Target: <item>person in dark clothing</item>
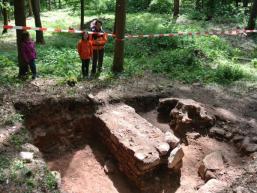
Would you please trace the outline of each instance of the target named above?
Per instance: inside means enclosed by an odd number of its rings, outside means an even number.
[[[96,69],[99,73],[102,71],[102,67],[104,54],[104,47],[107,41],[108,36],[107,35],[102,29],[102,22],[98,20],[94,20],[91,24],[91,31],[94,32],[95,32],[92,36],[93,51],[92,70],[92,74],[96,74]]]
[[[33,41],[31,40],[29,32],[25,31],[22,34],[22,43],[21,50],[23,59],[30,67],[32,74],[32,79],[35,79],[37,76],[36,63],[35,65],[36,54],[35,45]]]

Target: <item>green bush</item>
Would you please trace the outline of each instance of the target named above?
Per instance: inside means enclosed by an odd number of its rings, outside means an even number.
[[[28,129],[22,128],[20,131],[12,135],[10,139],[11,144],[12,144],[18,149],[20,149],[23,144],[27,142],[29,142],[29,134],[27,130]]]
[[[255,57],[251,62],[253,66],[253,67],[257,69],[257,59]]]
[[[44,182],[46,186],[49,190],[55,190],[57,186],[57,182],[56,179],[52,173],[48,171],[46,171],[46,175],[44,179]]]
[[[129,12],[133,12],[144,11],[148,9],[149,5],[151,2],[151,0],[129,0],[128,3],[128,8]]]
[[[93,0],[95,1],[90,1],[88,5],[88,8],[91,9],[96,10],[98,12],[115,11],[115,3],[116,5],[115,1],[109,0]]]
[[[172,4],[170,0],[152,0],[149,6],[149,10],[150,12],[161,13],[171,13],[172,9]]]
[[[16,62],[17,64],[17,60],[16,57],[9,53],[3,53],[3,55],[0,55],[0,84],[5,84],[5,85],[18,83],[19,81],[16,79],[17,75],[18,68]]]
[[[226,64],[228,65],[220,65],[217,67],[216,76],[216,81],[222,84],[223,83],[229,83],[233,81],[237,81],[244,78],[246,76],[244,72],[240,66],[238,65],[230,65]]]

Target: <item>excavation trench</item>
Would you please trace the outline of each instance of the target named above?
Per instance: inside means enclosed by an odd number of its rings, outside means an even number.
[[[219,180],[232,183],[243,173],[241,160],[235,150],[228,144],[208,137],[209,130],[212,126],[220,124],[217,119],[217,112],[213,108],[189,99],[167,98],[161,99],[157,96],[143,96],[109,101],[107,105],[101,100],[88,96],[83,98],[63,98],[59,99],[53,98],[36,101],[19,102],[15,104],[16,109],[22,113],[25,119],[24,124],[31,134],[33,143],[39,148],[50,170],[61,172],[61,188],[62,192],[89,193],[128,193],[147,192],[158,193],[165,192],[169,193],[194,192],[205,183],[198,173],[203,159],[212,152],[221,152],[223,157],[226,161],[226,166],[214,173]],[[184,143],[180,144],[180,138]],[[219,138],[221,133],[217,133]]]
[[[156,106],[158,103],[158,97],[146,97],[126,99],[124,104],[116,101],[108,105],[104,105],[89,98],[81,99],[47,99],[35,104],[31,102],[15,104],[16,109],[23,113],[25,120],[24,125],[30,131],[33,142],[40,150],[50,170],[56,171],[60,172],[62,178],[61,189],[65,192],[93,193],[98,192],[112,192],[133,193],[143,191],[160,192],[164,190],[175,191],[179,184],[179,168],[167,169],[167,163],[168,155],[172,149],[168,149],[161,153],[156,150],[156,143],[163,143],[158,135],[164,135],[161,130],[165,132],[170,130],[168,125],[169,117],[158,117]],[[151,137],[147,142],[146,135]],[[143,133],[145,136],[139,137]],[[139,128],[135,127],[138,123]],[[116,125],[117,122],[122,125]],[[138,130],[134,133],[135,128]],[[148,133],[149,129],[151,134]]]

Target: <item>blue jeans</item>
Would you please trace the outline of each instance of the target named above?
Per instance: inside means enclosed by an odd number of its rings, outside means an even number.
[[[35,60],[31,60],[29,63],[30,68],[32,73],[32,78],[36,78],[37,72],[36,71],[36,67]]]

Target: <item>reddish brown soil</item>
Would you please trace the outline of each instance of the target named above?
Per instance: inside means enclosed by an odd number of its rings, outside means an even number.
[[[120,173],[116,167],[115,169],[115,173],[108,175],[104,172],[104,164],[109,154],[107,151],[99,141],[96,140],[90,141],[82,147],[69,152],[64,155],[56,156],[47,159],[50,170],[60,171],[62,178],[61,188],[63,192],[72,193],[134,193],[138,192],[134,186],[130,183],[128,181],[125,176]],[[232,146],[223,142],[219,142],[206,136],[202,136],[195,140],[189,139],[189,146],[183,146],[185,156],[183,159],[183,166],[181,170],[180,185],[175,182],[165,175],[160,175],[156,178],[156,182],[162,183],[163,189],[158,192],[173,193],[194,193],[205,182],[198,176],[198,168],[205,155],[214,151],[221,151],[224,156],[227,168],[221,171],[218,178],[225,181],[229,184],[233,184],[234,180],[242,174],[242,160],[235,150]],[[163,119],[161,124],[157,118],[157,111],[151,111],[146,113],[139,113],[145,118],[153,124],[165,131],[170,130],[168,125]]]
[[[114,174],[107,175],[104,170],[104,164],[108,155],[108,153],[104,147],[95,141],[93,143],[92,141],[87,144],[79,149],[74,150],[67,153],[59,157],[48,160],[48,165],[51,170],[60,171],[62,178],[62,185],[61,189],[65,192],[72,193],[116,193],[120,192],[125,193],[134,193],[137,191],[135,189],[118,170],[116,167]]]

